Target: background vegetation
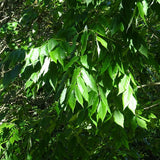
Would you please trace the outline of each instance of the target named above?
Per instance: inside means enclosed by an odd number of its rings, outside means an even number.
[[[160,122],[159,118],[160,96],[160,14],[160,0],[61,0],[13,0],[0,0],[0,111],[0,159],[3,160],[72,160],[92,160],[113,159],[117,160],[146,159],[154,159],[158,160],[160,156]]]

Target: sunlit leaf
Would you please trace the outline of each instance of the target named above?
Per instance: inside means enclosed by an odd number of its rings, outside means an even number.
[[[116,111],[114,111],[113,115],[115,123],[116,123],[122,127],[124,127],[124,117],[122,113],[118,110]]]
[[[107,108],[105,104],[101,101],[100,102],[97,109],[98,117],[98,119],[101,119],[102,121],[103,122],[107,112]]]
[[[36,72],[32,73],[32,74],[30,78],[35,84],[38,80],[39,78],[39,72]]]
[[[48,47],[48,52],[51,52],[58,44],[58,42],[54,39],[50,39],[47,44],[49,45],[47,45]]]
[[[149,118],[152,119],[157,119],[156,115],[152,113],[150,113]]]
[[[74,68],[73,76],[72,77],[71,84],[76,83],[77,79],[78,75],[79,76],[81,69],[80,68],[76,68],[75,70]]]
[[[77,79],[77,81],[78,87],[85,100],[88,101],[88,91],[83,79],[79,76]]]
[[[85,1],[88,7],[88,5],[93,1],[91,0],[85,0]]]
[[[71,107],[72,111],[73,113],[74,111],[76,103],[76,100],[74,91],[72,91],[68,100],[69,106]]]
[[[76,85],[75,90],[75,95],[77,100],[81,105],[82,107],[83,105],[83,99],[80,91],[78,87]]]
[[[147,123],[143,120],[137,117],[136,116],[137,123],[139,126],[145,129],[147,129]]]
[[[126,75],[124,75],[124,76],[121,80],[118,86],[119,87],[119,91],[118,94],[120,94],[124,92],[128,87],[130,82],[130,77]]]
[[[57,63],[57,59],[59,61],[62,66],[63,66],[63,60],[65,57],[65,51],[60,47],[55,48],[54,50],[50,52],[50,56],[52,60],[56,63]]]
[[[144,0],[142,1],[144,14],[147,15],[148,8],[148,4],[146,0]]]
[[[88,72],[84,69],[81,70],[82,76],[86,84],[87,85],[93,90],[96,92],[97,92],[97,88],[96,83],[93,77],[88,74]]]
[[[60,98],[60,102],[61,104],[65,101],[67,90],[67,88],[64,88],[61,94]]]
[[[33,84],[33,81],[32,80],[28,80],[25,84],[25,88],[27,89],[29,87]]]
[[[44,61],[44,64],[43,64],[39,74],[39,78],[43,73],[43,76],[47,73],[49,68],[50,60],[47,56]]]
[[[101,45],[107,49],[107,42],[103,39],[100,37],[98,36],[96,37],[97,39],[101,44]]]
[[[83,66],[87,68],[88,70],[89,68],[89,66],[87,60],[87,55],[82,55],[84,56],[81,56],[80,60]]]
[[[133,113],[134,115],[135,113],[136,108],[137,104],[137,101],[133,95],[131,95],[130,102],[128,106],[128,107]]]
[[[111,115],[111,113],[108,103],[107,98],[104,93],[101,87],[99,87],[99,91],[101,98],[102,101],[105,106],[107,112],[108,111]]]
[[[130,104],[133,91],[130,85],[129,86],[125,92],[124,92],[122,96],[123,106],[124,109]]]
[[[144,18],[145,14],[144,8],[141,2],[137,2],[137,6],[139,11],[139,13],[141,17],[144,21],[145,23],[146,21],[145,20],[145,16]],[[145,9],[146,9],[146,8],[145,7]]]
[[[29,58],[32,64],[35,65],[38,61],[39,54],[40,50],[39,48],[34,48],[33,50],[32,48],[29,54]]]

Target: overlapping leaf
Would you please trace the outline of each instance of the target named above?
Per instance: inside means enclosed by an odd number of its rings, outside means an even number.
[[[77,84],[80,91],[85,100],[88,102],[88,91],[83,79],[79,76],[77,79]]]
[[[93,91],[97,92],[97,88],[96,83],[93,77],[90,75],[88,73],[83,67],[81,71],[82,75],[82,76],[87,86],[88,85]]]
[[[119,93],[118,94],[124,93],[123,92],[127,89],[128,89],[130,81],[130,77],[126,75],[124,75],[124,76],[121,80],[118,87],[119,87]]]

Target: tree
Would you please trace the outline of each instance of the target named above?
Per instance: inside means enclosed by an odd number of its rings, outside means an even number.
[[[159,85],[160,62],[159,51],[160,36],[159,23],[159,11],[160,7],[159,0],[155,1],[148,0],[116,0],[107,1],[105,0],[64,0],[15,1],[15,3],[1,0],[1,6],[4,12],[1,20],[0,37],[2,38],[0,60],[1,58],[0,67],[1,72],[0,89],[1,120],[0,133],[0,155],[1,159],[24,159],[29,160],[58,159],[127,159],[156,158],[160,156],[159,148],[160,140],[158,135],[159,125],[158,115],[157,109],[160,104],[160,98],[158,94],[160,90]],[[13,15],[10,14],[8,10],[12,10]],[[152,140],[156,139],[153,146]]]

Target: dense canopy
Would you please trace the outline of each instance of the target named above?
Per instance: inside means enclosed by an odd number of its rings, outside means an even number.
[[[34,0],[0,0],[0,159],[5,160],[82,160],[109,160],[113,159],[117,160],[144,159],[158,159],[160,156],[160,122],[159,118],[160,114],[160,41],[160,0]]]

